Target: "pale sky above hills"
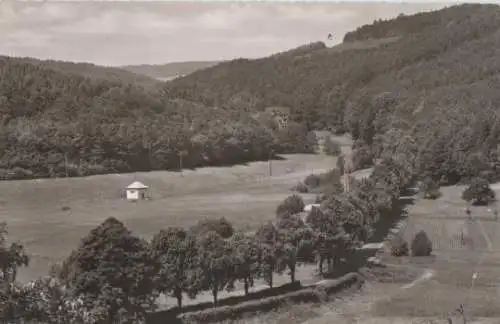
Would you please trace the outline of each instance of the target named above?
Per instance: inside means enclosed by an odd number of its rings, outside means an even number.
[[[174,61],[230,59],[240,57],[252,58],[260,57],[315,41],[325,41],[329,32],[335,35],[335,43],[341,42],[344,33],[364,24],[372,23],[374,19],[395,17],[400,13],[410,14],[443,8],[446,4],[428,3],[377,3],[373,2],[359,3],[267,3],[257,2],[251,3],[159,2],[132,1],[128,2],[24,1],[0,0],[0,55],[25,56],[49,59],[90,62],[105,65],[146,64],[161,64]]]

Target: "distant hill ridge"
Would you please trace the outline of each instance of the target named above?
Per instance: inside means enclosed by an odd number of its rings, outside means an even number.
[[[103,79],[125,83],[133,83],[140,84],[147,87],[153,87],[161,83],[153,78],[140,74],[133,73],[120,68],[99,66],[91,63],[80,63],[65,61],[43,60],[27,57],[16,57],[0,56],[0,60],[7,60],[34,65],[68,74],[73,74],[96,79]]]
[[[151,77],[157,79],[171,79],[180,76],[186,75],[198,70],[206,68],[211,67],[221,62],[218,61],[189,61],[187,62],[176,62],[159,65],[135,65],[121,66],[120,68],[127,71]]]

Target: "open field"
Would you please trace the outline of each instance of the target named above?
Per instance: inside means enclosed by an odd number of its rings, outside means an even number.
[[[361,41],[354,41],[343,43],[345,42],[339,44],[323,50],[325,52],[333,52],[338,53],[349,50],[358,50],[374,48],[380,47],[381,45],[393,43],[401,38],[397,36],[392,37],[388,37],[380,39],[369,39]]]
[[[0,219],[8,223],[10,238],[23,242],[32,256],[32,264],[30,268],[21,270],[19,280],[27,280],[46,273],[50,263],[65,257],[76,247],[80,239],[107,217],[113,216],[121,220],[135,233],[148,238],[162,228],[170,226],[191,226],[204,217],[225,217],[238,228],[251,230],[268,220],[273,219],[276,206],[282,199],[291,194],[290,188],[310,174],[326,171],[335,166],[335,158],[322,155],[285,155],[286,160],[272,162],[272,177],[269,177],[269,162],[257,162],[239,166],[215,168],[202,168],[194,171],[174,172],[155,172],[131,174],[93,176],[82,178],[52,179],[0,182],[0,189],[2,193],[0,204]],[[151,187],[152,200],[135,203],[130,203],[120,198],[121,190],[135,180],[140,180]],[[304,195],[306,202],[312,202],[314,195]],[[65,206],[71,209],[64,211]]]
[[[500,268],[500,223],[495,221],[490,207],[471,207],[473,220],[469,221],[464,211],[465,205],[460,196],[465,186],[455,186],[447,188],[442,188],[443,197],[435,201],[421,200],[408,208],[410,217],[404,235],[409,242],[419,230],[425,230],[433,242],[435,258],[419,265],[435,270],[435,276],[426,283],[398,295],[387,302],[375,305],[376,312],[380,314],[405,316],[418,315],[439,316],[454,309],[461,303],[466,304],[466,311],[469,317],[495,317],[500,322],[500,308],[498,302],[500,291],[498,272]],[[472,275],[477,273],[477,278],[472,285]],[[461,238],[463,232],[463,243]]]

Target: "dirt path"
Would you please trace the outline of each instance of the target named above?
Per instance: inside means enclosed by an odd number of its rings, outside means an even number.
[[[387,318],[379,319],[379,322],[375,322],[375,317],[369,316],[372,305],[380,301],[389,300],[402,290],[406,290],[423,283],[433,278],[436,272],[431,269],[426,269],[420,276],[408,284],[381,291],[381,285],[371,282],[367,282],[363,288],[357,293],[339,302],[341,303],[334,302],[332,311],[326,313],[319,317],[314,318],[304,322],[301,324],[326,324],[337,323],[341,324],[358,323],[368,324],[383,323],[391,323],[391,319]],[[397,264],[387,264],[388,267],[405,267]],[[367,323],[365,316],[369,318]],[[393,322],[396,323],[403,323],[401,322]]]

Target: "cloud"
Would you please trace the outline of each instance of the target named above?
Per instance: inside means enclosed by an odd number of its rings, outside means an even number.
[[[51,39],[52,38],[48,35],[34,31],[20,30],[19,31],[15,31],[8,34],[4,39],[5,43],[2,45],[9,47],[9,46],[20,47],[27,47],[28,49],[32,47],[38,48],[40,47],[49,46]],[[22,42],[18,41],[22,39]]]
[[[227,59],[235,57],[259,57],[314,41],[323,40],[330,31],[338,36],[338,42],[345,32],[379,18],[389,18],[401,13],[411,14],[423,10],[436,9],[444,6],[435,3],[426,5],[378,3],[366,4],[340,3],[284,3],[272,2],[233,3],[173,2],[166,3],[137,1],[127,2],[112,2],[108,1],[94,2],[25,2],[0,0],[0,53],[12,55],[80,61],[91,61],[99,64],[116,65],[125,64],[164,63],[169,61]]]

